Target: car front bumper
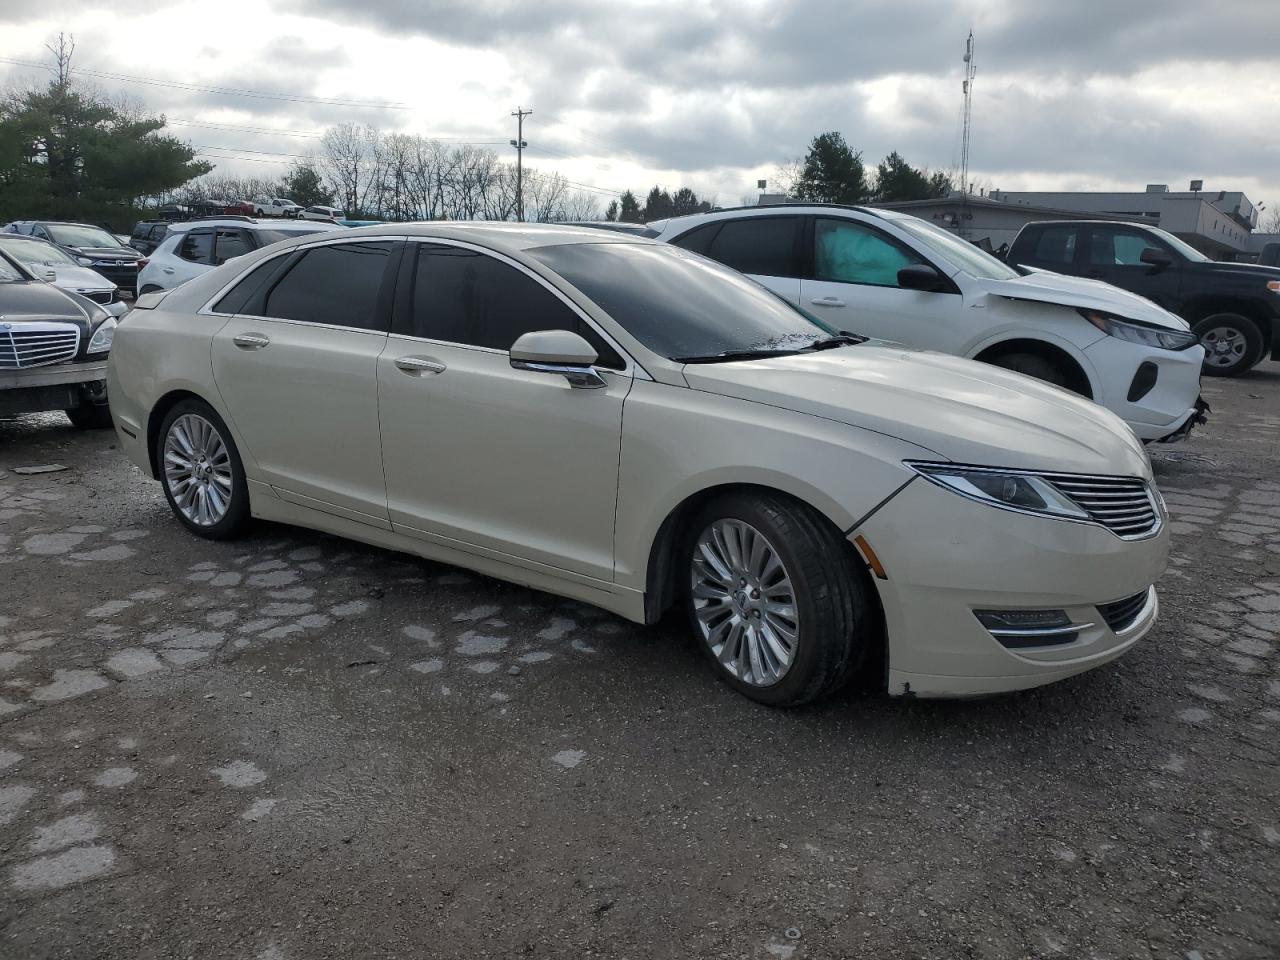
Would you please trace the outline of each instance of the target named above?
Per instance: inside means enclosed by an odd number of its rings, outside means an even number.
[[[1173,351],[1148,347],[1109,337],[1104,337],[1086,348],[1085,353],[1097,372],[1100,395],[1095,399],[1126,421],[1140,439],[1147,441],[1162,440],[1180,432],[1190,422],[1204,422],[1199,417],[1200,378],[1205,349],[1197,344],[1185,350]]]
[[[85,401],[102,402],[106,395],[107,360],[88,362],[67,362],[41,367],[0,371],[0,414],[7,415],[73,408]]]
[[[888,692],[898,696],[955,697],[985,695],[1039,686],[1089,670],[1123,654],[1149,631],[1159,610],[1153,586],[1166,567],[1169,550],[1168,522],[1162,511],[1161,527],[1147,539],[1127,541],[1099,525],[1021,514],[970,500],[918,478],[849,535],[865,537],[883,567],[885,579],[875,579],[884,611],[888,642]],[[1071,642],[1010,649],[977,620],[976,610],[1023,611],[1062,610],[1079,630]],[[1098,607],[1144,593],[1148,594],[1132,620],[1113,630]]]
[[[122,261],[116,262],[94,261],[90,268],[95,272],[113,282],[122,290],[136,293],[139,270],[136,261]]]

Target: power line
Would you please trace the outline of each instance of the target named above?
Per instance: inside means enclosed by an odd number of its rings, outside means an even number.
[[[532,114],[533,110],[525,111],[519,106],[511,115],[517,118],[518,125],[517,130],[517,139],[510,141],[510,145],[515,147],[517,152],[517,220],[522,222],[524,218],[523,211],[523,179],[522,158],[523,150],[529,145],[523,138],[522,130],[524,117]]]
[[[378,102],[339,98],[326,98],[287,94],[275,94],[247,89],[198,85],[147,77],[120,74],[84,68],[76,68],[74,72],[88,76],[125,82],[174,88],[182,90],[287,102],[359,108],[398,110],[410,110],[410,105],[391,102]],[[21,66],[50,70],[49,65],[0,56],[0,62]]]

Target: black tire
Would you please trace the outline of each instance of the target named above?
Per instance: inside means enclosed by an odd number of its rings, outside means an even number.
[[[259,207],[255,212],[255,216],[260,218],[265,216],[265,212]]]
[[[694,518],[680,558],[684,603],[696,640],[719,678],[744,696],[772,707],[794,707],[817,699],[842,687],[866,658],[872,645],[880,641],[868,577],[839,533],[826,519],[807,506],[777,495],[742,493],[723,496],[703,507]],[[741,680],[715,655],[701,625],[694,600],[695,552],[700,537],[720,520],[743,522],[762,535],[776,552],[791,583],[796,616],[796,640],[789,666],[777,681],[765,686]]]
[[[89,402],[84,402],[80,406],[68,409],[64,411],[74,427],[81,430],[102,429],[111,428],[113,424],[108,405],[104,403],[97,404]]]
[[[993,357],[988,362],[992,364],[1051,384],[1060,388],[1069,390],[1069,379],[1065,371],[1052,362],[1038,355],[1024,352],[1012,352]]]
[[[213,540],[227,540],[236,538],[245,532],[251,519],[248,489],[242,462],[226,424],[208,404],[198,399],[193,398],[179,401],[166,415],[156,436],[154,454],[162,487],[175,517],[191,532],[203,538]],[[189,414],[201,418],[214,429],[225,448],[231,477],[231,490],[230,501],[221,519],[211,523],[197,523],[185,514],[178,503],[165,468],[165,446],[171,430],[176,421]]]
[[[1261,329],[1254,319],[1237,313],[1221,312],[1204,317],[1193,324],[1192,329],[1200,339],[1206,351],[1202,372],[1208,376],[1231,377],[1241,375],[1254,367],[1264,358],[1265,344]]]

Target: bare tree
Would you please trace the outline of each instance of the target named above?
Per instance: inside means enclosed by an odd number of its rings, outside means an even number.
[[[1262,228],[1262,232],[1273,234],[1280,234],[1280,203],[1278,205],[1270,209],[1265,218],[1261,223]]]

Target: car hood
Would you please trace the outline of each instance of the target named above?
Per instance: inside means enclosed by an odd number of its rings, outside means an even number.
[[[952,462],[1048,471],[1151,477],[1149,461],[1140,441],[1120,418],[1090,401],[1013,372],[952,356],[886,345],[865,344],[808,354],[727,363],[686,365],[683,372],[691,388],[780,407],[872,430],[928,449]]]
[[[56,274],[56,280],[52,282],[59,287],[77,292],[97,292],[116,288],[115,284],[95,271],[87,267],[59,264],[51,267],[32,268],[38,277],[45,270],[52,269]]]
[[[1217,275],[1225,275],[1250,280],[1257,280],[1263,282],[1270,280],[1280,279],[1280,267],[1258,264],[1233,263],[1214,261],[1190,262],[1184,266],[1184,270],[1199,273],[1207,273]]]
[[[28,322],[45,321],[59,321],[75,323],[85,332],[91,321],[88,309],[81,306],[81,302],[50,284],[40,281],[0,282],[0,322],[16,325]]]
[[[1185,330],[1190,329],[1186,321],[1146,298],[1101,281],[1061,274],[1037,268],[1025,268],[1034,270],[1028,275],[1008,280],[982,279],[978,281],[990,295],[1019,300],[1028,300],[1112,313],[1122,318],[1145,322],[1172,329]]]
[[[141,258],[141,254],[134,250],[120,247],[111,248],[101,247],[71,247],[76,253],[83,257],[102,260],[110,260],[133,261]]]

